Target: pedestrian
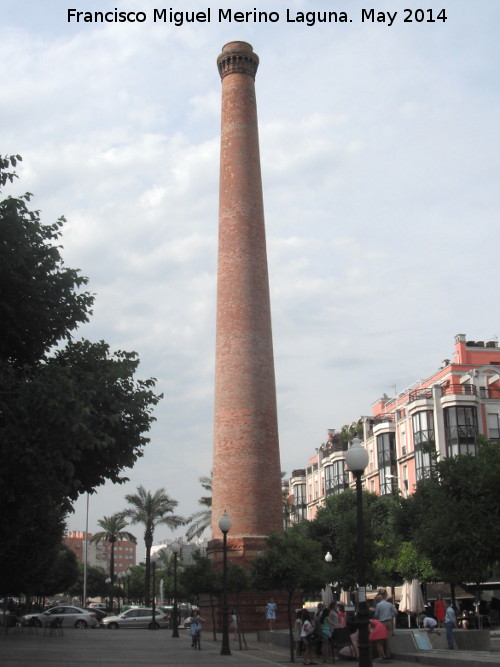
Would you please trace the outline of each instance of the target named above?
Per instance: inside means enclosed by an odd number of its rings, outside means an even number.
[[[438,623],[436,619],[429,615],[425,615],[422,622],[422,627],[430,633],[434,633],[439,635],[441,633],[437,630],[438,624]]]
[[[374,660],[378,662],[385,662],[388,656],[385,650],[386,643],[389,635],[389,632],[385,624],[373,617],[370,621],[370,626],[371,628],[369,636],[369,641],[373,643],[377,650],[378,658]]]
[[[449,599],[444,602],[445,606],[445,613],[444,624],[446,631],[446,636],[448,645],[448,649],[454,649],[453,634],[453,629],[457,624],[455,612]]]
[[[237,638],[237,627],[238,629],[237,615],[235,611],[231,609],[230,618],[230,622],[229,629],[233,634],[233,639],[236,640]]]
[[[304,647],[301,640],[302,620],[302,610],[296,610],[296,617],[294,625],[294,636],[296,655],[298,656],[302,656]]]
[[[322,612],[319,624],[319,635],[321,642],[321,654],[323,659],[323,663],[326,663],[331,653],[333,658],[333,649],[331,642],[333,631],[335,626],[330,616],[330,610],[326,607]]]
[[[387,628],[387,636],[385,650],[385,657],[390,659],[391,653],[391,645],[390,638],[392,635],[394,630],[393,625],[395,616],[396,618],[398,612],[391,599],[386,599],[382,597],[376,605],[374,613],[374,618],[382,623]]]
[[[314,651],[316,656],[320,657],[322,653],[321,627],[321,619],[322,613],[324,609],[324,605],[322,602],[318,602],[316,610],[313,614],[312,623],[313,623],[316,642],[315,644]]]
[[[343,603],[339,602],[337,606],[337,611],[339,627],[341,628],[345,628],[347,624],[347,614],[345,610],[345,607]]]
[[[266,610],[266,618],[268,622],[269,630],[271,632],[273,632],[275,621],[276,621],[277,605],[274,601],[274,598],[271,598],[270,602],[267,603]]]
[[[302,612],[302,617],[301,640],[304,646],[303,663],[305,665],[317,664],[312,661],[312,654],[314,642],[314,629],[309,612],[304,608]]]
[[[191,620],[190,631],[191,641],[192,639],[191,647],[197,649],[201,650],[201,632],[203,620],[199,613],[199,610],[195,609],[192,613]]]
[[[337,651],[336,642],[335,631],[340,627],[336,601],[332,601],[329,606],[329,617],[333,627],[332,632],[332,637],[331,641],[332,645],[332,655],[334,658]]]
[[[442,595],[437,593],[437,598],[435,602],[434,609],[434,615],[438,623],[438,628],[444,628],[445,609],[445,605],[442,599]]]

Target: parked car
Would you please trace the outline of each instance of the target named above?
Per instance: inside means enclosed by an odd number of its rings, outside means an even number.
[[[95,608],[105,610],[107,609],[107,607],[106,603],[100,602],[92,602],[90,603],[89,603],[87,608]]]
[[[99,624],[94,611],[89,611],[85,609],[68,605],[60,605],[51,608],[42,613],[27,614],[21,617],[23,625],[35,624],[39,626],[44,626],[56,617],[60,617],[63,619],[62,624],[63,627],[74,627],[80,629],[93,628],[98,627]]]
[[[162,611],[157,609],[155,611],[155,620],[153,620],[153,612],[152,608],[132,608],[116,616],[109,616],[103,619],[100,623],[102,628],[116,629],[121,628],[152,628],[154,623],[160,628],[167,628],[169,616]]]

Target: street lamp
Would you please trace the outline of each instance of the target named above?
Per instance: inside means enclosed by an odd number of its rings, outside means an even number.
[[[173,627],[172,638],[179,638],[178,623],[177,583],[177,561],[179,553],[181,548],[179,542],[173,542],[170,546],[174,556],[174,593],[173,616]]]
[[[333,558],[330,552],[328,551],[325,556],[325,561],[328,563],[332,562]]]
[[[130,593],[130,581],[131,575],[132,573],[130,568],[128,568],[126,572],[127,578],[127,599],[129,606],[131,602]]]
[[[361,477],[369,461],[369,456],[365,449],[361,446],[359,438],[354,437],[350,448],[346,453],[346,465],[355,477],[356,487],[357,511],[357,553],[358,589],[357,622],[359,630],[359,667],[371,667],[372,663],[369,642],[369,614],[366,597],[365,552]]]
[[[231,521],[225,510],[223,515],[219,521],[219,527],[223,535],[223,588],[222,631],[222,638],[221,655],[231,655],[229,640],[228,607],[227,600],[227,534],[231,527]]]
[[[125,603],[125,580],[127,576],[127,574],[125,571],[121,571],[118,575],[118,576],[120,583],[121,593],[122,603],[122,607]]]
[[[110,604],[109,593],[109,586],[111,582],[111,578],[109,577],[105,579],[106,587],[106,605],[107,611],[113,610]]]

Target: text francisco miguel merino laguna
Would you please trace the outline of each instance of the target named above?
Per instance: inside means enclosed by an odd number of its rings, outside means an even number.
[[[181,26],[186,23],[209,23],[213,20],[222,23],[226,22],[249,23],[276,23],[281,21],[288,23],[301,23],[311,27],[318,23],[353,23],[353,18],[344,11],[310,11],[304,12],[286,9],[281,12],[273,11],[235,11],[231,9],[214,9],[208,8],[203,11],[178,11],[171,9],[154,9],[150,17],[145,11],[120,11],[116,9],[109,11],[82,11],[75,9],[67,9],[67,22],[72,23],[144,23],[151,19],[154,23],[161,22]],[[361,9],[357,17],[362,22],[380,23],[391,27],[397,18],[406,23],[428,23],[445,22],[447,18],[445,9],[406,9],[401,12],[379,11],[372,9]]]

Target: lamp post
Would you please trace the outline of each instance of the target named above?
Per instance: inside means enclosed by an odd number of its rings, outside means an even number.
[[[126,571],[121,571],[118,576],[120,580],[121,595],[122,601],[122,607],[125,603],[125,587],[126,585],[125,580],[127,576],[127,575]]]
[[[177,542],[173,542],[170,546],[174,556],[174,593],[173,616],[173,625],[172,638],[179,638],[178,624],[178,620],[177,583],[177,562],[178,556],[180,552],[180,544]]]
[[[121,581],[121,572],[117,572],[115,576],[116,576],[116,580],[117,598],[117,603],[118,609],[117,613],[119,614],[121,609],[120,607],[121,589],[120,583]]]
[[[109,577],[105,579],[106,587],[106,605],[107,611],[110,611],[111,609],[110,601],[109,596],[109,586],[111,582],[111,578]]]
[[[127,578],[127,601],[130,606],[131,601],[130,594],[130,583],[131,575],[132,573],[130,568],[128,568],[126,572]]]
[[[354,437],[350,448],[346,453],[346,465],[355,477],[357,506],[357,553],[358,587],[357,622],[359,633],[359,667],[371,667],[372,663],[369,642],[369,614],[366,597],[365,553],[364,544],[364,531],[361,477],[369,461],[368,452],[361,446],[359,438]]]
[[[227,594],[227,534],[231,527],[231,521],[225,510],[223,515],[219,521],[219,527],[223,535],[223,598],[222,621],[222,638],[221,655],[231,655],[229,639],[229,632]]]

